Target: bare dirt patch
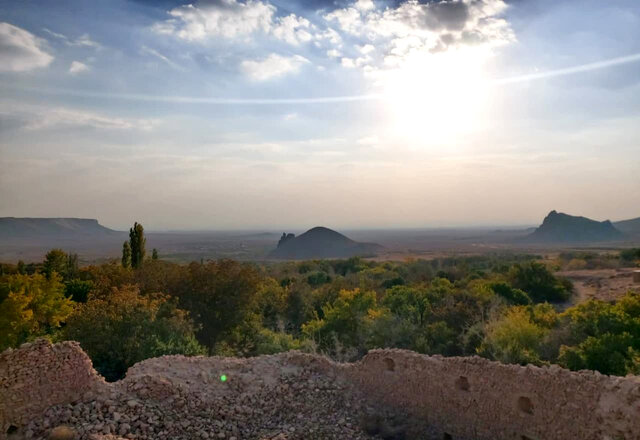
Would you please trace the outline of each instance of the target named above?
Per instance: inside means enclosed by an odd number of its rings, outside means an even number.
[[[605,301],[614,301],[625,295],[629,291],[640,291],[640,283],[634,283],[633,278],[633,272],[638,269],[628,268],[622,268],[618,269],[602,269],[561,271],[556,274],[562,276],[572,281],[574,285],[575,293],[573,304],[575,304],[586,301],[590,299],[595,299]]]

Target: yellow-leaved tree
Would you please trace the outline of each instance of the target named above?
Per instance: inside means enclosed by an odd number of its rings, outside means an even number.
[[[64,296],[64,287],[59,276],[54,273],[48,280],[43,274],[23,275],[19,274],[8,276],[0,282],[0,351],[10,347],[14,347],[34,338],[53,334],[73,311],[73,301]]]

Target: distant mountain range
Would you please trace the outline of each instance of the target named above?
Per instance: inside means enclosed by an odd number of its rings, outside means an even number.
[[[619,241],[625,238],[625,234],[615,227],[613,223],[608,220],[601,222],[584,217],[570,215],[558,212],[554,210],[547,215],[540,226],[532,233],[523,239],[528,242],[547,243],[579,243]]]
[[[0,220],[0,238],[26,238],[30,239],[35,238],[75,238],[92,236],[93,237],[101,237],[111,235],[117,235],[121,233],[100,225],[96,219],[66,218],[26,218],[2,217]]]
[[[354,256],[368,256],[373,255],[380,251],[383,247],[381,245],[373,243],[361,243],[350,239],[344,235],[325,227],[315,227],[297,237],[293,234],[283,234],[276,249],[269,254],[269,258],[280,259],[310,259],[333,258],[346,258]]]
[[[615,222],[613,224],[617,229],[626,234],[633,235],[640,235],[640,217],[633,219]]]

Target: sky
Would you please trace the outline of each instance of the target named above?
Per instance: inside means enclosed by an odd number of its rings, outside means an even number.
[[[48,1],[0,0],[0,216],[97,218],[106,226],[124,230],[136,220],[149,229],[298,229],[320,225],[338,228],[385,228],[538,224],[551,209],[601,220],[640,217],[640,3],[636,0],[472,0],[450,1],[386,0],[200,0],[192,3],[174,0]]]

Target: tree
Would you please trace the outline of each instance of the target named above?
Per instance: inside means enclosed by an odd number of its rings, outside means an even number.
[[[108,380],[116,380],[122,378],[130,366],[144,359],[171,354],[198,355],[206,352],[197,342],[194,333],[194,325],[186,312],[177,308],[175,302],[168,297],[160,294],[152,295],[140,295],[136,287],[127,286],[120,289],[114,289],[110,295],[104,299],[93,299],[82,305],[78,309],[69,319],[64,329],[64,338],[78,341],[91,358],[96,369]]]
[[[354,348],[361,354],[365,352],[371,333],[371,325],[378,316],[376,294],[372,291],[365,291],[357,288],[352,290],[341,290],[337,299],[332,303],[328,303],[323,307],[324,317],[312,320],[302,326],[303,333],[317,342],[321,349],[337,350],[336,344]]]
[[[216,351],[218,344],[231,335],[237,328],[245,323],[248,318],[253,320],[260,287],[260,276],[254,266],[230,260],[221,260],[204,264],[192,263],[188,266],[185,276],[174,283],[169,293],[178,298],[181,306],[190,312],[196,321],[201,327],[197,333],[198,340],[209,349],[212,353]]]
[[[43,271],[49,279],[54,272],[58,274],[63,277],[66,275],[67,268],[68,264],[68,256],[63,250],[59,249],[52,249],[46,254],[45,259],[43,265]]]
[[[83,303],[87,302],[90,293],[93,288],[93,282],[77,279],[73,279],[65,284],[65,296],[73,300],[74,302]]]
[[[126,268],[130,268],[131,267],[132,259],[132,254],[131,247],[128,241],[123,242],[122,254],[121,263],[122,263],[122,267]]]
[[[153,248],[152,255],[152,260],[158,260],[159,258],[158,252],[156,248]]]
[[[68,254],[60,249],[52,249],[46,254],[44,263],[43,264],[43,271],[49,279],[54,272],[60,275],[64,281],[68,281],[77,277],[79,271],[78,264],[78,258],[77,254]]]
[[[0,351],[8,347],[16,346],[35,337],[53,334],[73,311],[73,302],[64,296],[64,287],[57,273],[52,272],[49,279],[40,274],[8,276],[0,286],[0,290],[6,292],[5,298],[0,305]]]
[[[527,293],[530,298],[535,302],[556,302],[568,300],[573,287],[570,281],[553,275],[544,264],[537,262],[531,262],[527,264],[517,264],[512,267],[509,273],[509,278],[513,287],[521,290]]]
[[[134,268],[138,268],[142,266],[146,253],[146,239],[144,236],[144,229],[142,225],[136,222],[135,222],[129,233],[130,241],[129,241],[131,249],[131,266]]]

